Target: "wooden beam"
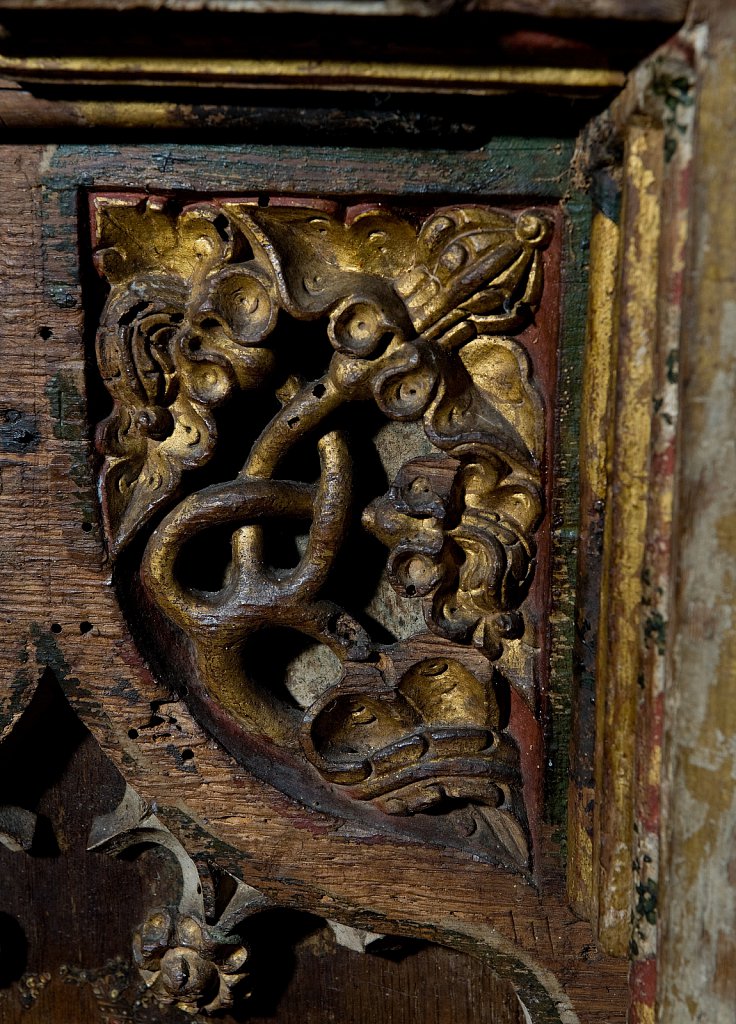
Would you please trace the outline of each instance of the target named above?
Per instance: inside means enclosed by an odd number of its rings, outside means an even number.
[[[428,17],[463,11],[484,11],[498,13],[521,14],[542,18],[610,19],[640,21],[680,22],[685,16],[686,0],[0,0],[0,10],[77,10],[81,9],[106,10],[147,9],[181,11],[200,10],[270,14],[275,13],[387,16],[413,16]]]
[[[736,390],[736,280],[734,262],[736,168],[733,157],[736,140],[736,113],[732,100],[736,86],[736,7],[714,2],[699,6],[698,21],[708,20],[708,38],[701,69],[695,136],[696,156],[689,260],[686,274],[680,366],[679,482],[676,494],[674,546],[676,588],[672,616],[665,744],[665,841],[660,899],[661,953],[658,1020],[663,1023],[732,1021],[736,1002],[736,567],[736,420],[733,409]]]

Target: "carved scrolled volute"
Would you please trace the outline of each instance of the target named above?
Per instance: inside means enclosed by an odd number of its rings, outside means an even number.
[[[525,211],[514,220],[503,214],[480,206],[446,208],[428,219],[419,232],[413,267],[396,281],[396,286],[418,333],[425,332],[434,338],[472,315],[475,324],[494,334],[524,326],[540,300],[543,280],[540,251],[549,241],[552,227],[546,218],[535,211]]]
[[[97,267],[110,289],[97,334],[98,367],[115,405],[98,430],[100,485],[109,549],[118,562],[118,584],[150,612],[135,618],[153,665],[187,691],[202,720],[234,754],[294,796],[356,816],[370,803],[372,825],[411,832],[418,818],[428,841],[462,843],[518,870],[531,867],[531,855],[523,793],[526,781],[508,694],[519,682],[503,669],[509,643],[539,645],[522,609],[535,576],[537,531],[543,518],[544,409],[527,350],[512,336],[532,323],[543,289],[543,253],[552,231],[544,212],[507,213],[476,204],[400,214],[375,205],[341,209],[334,203],[291,199],[263,206],[246,199],[187,203],[153,198],[98,196],[93,199]],[[257,639],[276,628],[296,638],[296,653],[280,678],[264,679],[263,664],[282,661],[278,646],[256,656]],[[369,474],[361,426],[370,421],[383,469]],[[362,574],[373,579],[374,594],[357,599]],[[351,585],[344,569],[351,558],[356,566]],[[357,566],[368,549],[375,564]],[[518,691],[532,705],[528,681]]]

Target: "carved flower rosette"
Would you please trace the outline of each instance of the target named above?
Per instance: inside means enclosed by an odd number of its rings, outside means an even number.
[[[133,196],[93,197],[96,266],[108,290],[97,333],[97,364],[113,407],[98,427],[99,487],[106,537],[119,591],[142,649],[155,671],[186,696],[205,726],[250,769],[302,801],[413,839],[464,846],[516,871],[532,868],[525,795],[535,783],[527,777],[514,718],[534,721],[536,635],[525,609],[537,562],[536,535],[543,518],[544,409],[523,337],[539,308],[551,221],[539,210],[512,214],[480,205],[453,205],[427,213],[303,200],[183,202]]]

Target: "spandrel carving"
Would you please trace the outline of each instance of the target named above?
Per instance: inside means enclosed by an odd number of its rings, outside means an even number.
[[[121,587],[136,606],[135,627],[152,663],[186,693],[214,734],[252,768],[307,803],[369,818],[372,827],[399,829],[432,841],[468,844],[501,863],[525,870],[531,862],[520,748],[508,727],[511,703],[533,718],[530,680],[520,681],[519,667],[539,643],[523,612],[537,563],[535,535],[543,518],[544,409],[526,350],[514,337],[532,321],[543,291],[543,260],[552,225],[543,211],[509,214],[481,206],[450,206],[427,213],[299,200],[178,202],[125,196],[98,196],[92,201],[96,266],[110,289],[97,331],[97,360],[114,408],[98,428],[101,497],[107,540]]]

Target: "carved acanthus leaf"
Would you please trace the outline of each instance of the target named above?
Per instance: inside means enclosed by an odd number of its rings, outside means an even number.
[[[98,446],[107,454],[101,478],[103,509],[113,552],[119,551],[159,508],[171,503],[184,471],[204,465],[213,453],[218,435],[213,412],[235,389],[253,388],[261,384],[273,363],[273,355],[260,344],[275,325],[277,313],[270,276],[252,260],[245,265],[230,265],[235,249],[233,229],[225,214],[208,205],[193,205],[177,213],[148,202],[126,207],[98,200],[96,214],[99,236],[98,267],[113,285],[100,320],[97,338],[98,366],[115,405],[111,414],[98,428]]]

